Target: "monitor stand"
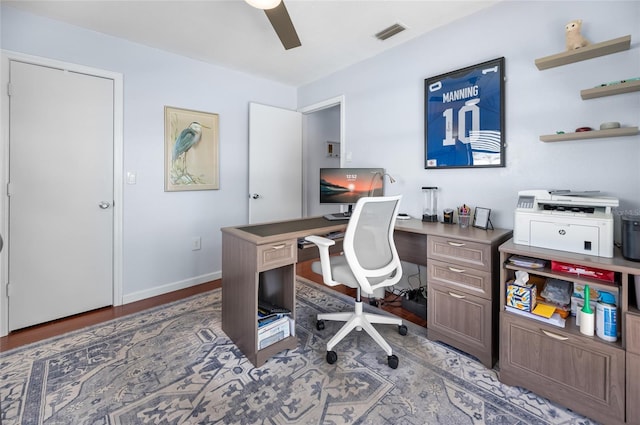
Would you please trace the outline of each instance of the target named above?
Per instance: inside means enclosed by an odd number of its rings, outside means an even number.
[[[348,206],[348,210],[345,212],[336,213],[328,214],[324,215],[324,218],[331,221],[345,220],[349,220],[352,214],[353,210],[353,204],[349,204]]]

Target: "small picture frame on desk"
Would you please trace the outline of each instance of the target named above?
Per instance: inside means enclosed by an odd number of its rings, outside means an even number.
[[[480,207],[476,207],[472,226],[485,230],[489,229],[487,228],[493,229],[493,226],[490,220],[490,215],[491,209]]]

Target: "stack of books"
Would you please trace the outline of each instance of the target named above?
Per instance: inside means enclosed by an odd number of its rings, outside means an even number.
[[[294,334],[295,324],[291,314],[290,310],[280,307],[274,306],[261,300],[258,304],[258,349],[262,349]]]

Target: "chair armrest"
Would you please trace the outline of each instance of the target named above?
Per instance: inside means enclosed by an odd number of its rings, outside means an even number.
[[[310,235],[312,236],[308,236],[304,239],[315,244],[320,248],[321,247],[326,247],[327,249],[331,246],[336,244],[334,240],[319,236],[315,235]]]
[[[323,279],[324,283],[331,286],[334,286],[340,283],[334,281],[332,275],[330,258],[329,251],[329,247],[335,245],[335,241],[334,240],[315,235],[311,235],[311,236],[304,237],[306,241],[313,243],[318,247]]]

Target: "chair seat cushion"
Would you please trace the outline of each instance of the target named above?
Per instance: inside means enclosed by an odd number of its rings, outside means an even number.
[[[330,260],[333,280],[341,283],[349,287],[357,289],[359,285],[356,278],[350,268],[344,255],[339,255],[337,256],[331,256]],[[374,298],[384,298],[384,288],[380,288],[375,290],[374,289],[374,294],[362,294],[370,297],[373,295]],[[319,261],[313,262],[311,267],[313,272],[322,275],[321,262]],[[371,283],[374,284],[383,281],[385,278],[379,278],[375,279],[371,279]]]

